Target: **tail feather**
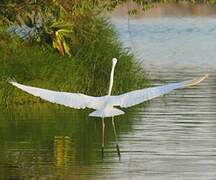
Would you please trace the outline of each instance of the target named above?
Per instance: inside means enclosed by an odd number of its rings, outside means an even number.
[[[111,107],[113,108],[108,108],[106,109],[93,111],[93,112],[89,114],[89,116],[96,117],[105,117],[103,118],[108,117],[112,117],[120,115],[125,114],[123,111],[116,108]]]

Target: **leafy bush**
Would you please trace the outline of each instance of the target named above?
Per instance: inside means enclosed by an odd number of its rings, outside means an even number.
[[[143,74],[139,68],[133,63],[133,56],[123,49],[117,38],[112,26],[103,19],[88,17],[84,17],[75,23],[74,33],[76,37],[71,50],[74,55],[70,57],[66,56],[62,56],[47,44],[40,44],[23,41],[18,38],[13,38],[9,36],[5,32],[0,34],[0,89],[0,104],[19,104],[39,102],[41,101],[39,99],[26,94],[8,84],[8,78],[15,78],[18,82],[30,85],[56,90],[76,92],[80,92],[98,96],[107,94],[109,82],[109,78],[112,62],[112,58],[115,57],[119,59],[116,70],[115,76],[113,93],[117,94],[140,87],[145,87],[147,83]]]

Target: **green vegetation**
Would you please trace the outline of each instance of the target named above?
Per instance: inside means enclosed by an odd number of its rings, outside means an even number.
[[[49,1],[35,0],[11,1],[2,1],[0,5],[0,80],[0,104],[6,105],[15,104],[22,104],[40,102],[41,100],[26,94],[8,84],[8,78],[14,78],[20,83],[61,91],[79,92],[97,96],[107,94],[111,64],[111,60],[114,56],[120,60],[117,66],[113,93],[117,93],[141,87],[145,87],[147,82],[143,73],[133,61],[133,57],[130,53],[123,49],[112,26],[106,20],[98,15],[104,8],[111,5],[100,1],[92,1],[88,0],[80,1],[73,1],[47,0]]]
[[[111,67],[111,59],[116,56],[119,60],[117,66],[113,93],[118,93],[140,87],[146,86],[146,81],[143,74],[133,62],[133,56],[124,50],[118,40],[112,26],[102,18],[82,18],[82,23],[78,23],[76,26],[77,30],[80,29],[83,31],[78,31],[77,40],[78,43],[73,43],[72,56],[62,56],[54,49],[46,44],[40,44],[33,42],[24,41],[19,38],[10,37],[5,31],[1,30],[0,37],[0,100],[1,104],[21,104],[39,102],[39,99],[26,94],[8,84],[8,78],[14,78],[19,82],[30,85],[57,90],[86,93],[97,96],[106,94],[108,89],[109,76]]]

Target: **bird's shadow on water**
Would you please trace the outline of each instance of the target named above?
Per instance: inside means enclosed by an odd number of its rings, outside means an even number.
[[[45,105],[33,106],[27,106],[17,107],[13,109],[0,109],[0,135],[1,139],[0,144],[1,148],[0,152],[1,164],[3,164],[0,169],[4,172],[0,177],[21,177],[27,178],[41,175],[41,177],[51,176],[55,176],[68,174],[73,175],[91,172],[99,163],[114,162],[118,162],[118,155],[116,151],[115,137],[113,131],[112,122],[110,118],[105,119],[106,128],[105,129],[105,151],[104,158],[102,161],[100,149],[102,136],[101,125],[101,119],[92,118],[88,116],[90,110],[84,110],[80,111],[62,107],[44,104]],[[121,149],[121,135],[133,131],[134,115],[131,110],[127,110],[126,115],[120,116],[115,118],[116,127],[118,139],[120,146],[121,156],[124,157],[124,149]],[[29,167],[31,167],[27,173],[26,170]],[[17,167],[15,171],[12,167]]]

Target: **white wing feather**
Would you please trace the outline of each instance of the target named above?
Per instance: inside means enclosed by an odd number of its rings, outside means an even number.
[[[79,109],[89,107],[87,108],[98,109],[102,109],[104,105],[104,104],[106,100],[107,105],[112,106],[119,106],[124,108],[133,106],[139,104],[143,102],[160,96],[166,94],[171,91],[177,89],[195,85],[199,83],[205,79],[208,75],[205,75],[205,76],[198,79],[185,81],[177,83],[172,83],[167,85],[156,87],[147,88],[133,91],[121,95],[115,96],[108,96],[96,97],[84,95],[85,94],[75,93],[61,92],[50,90],[23,85],[16,82],[12,81],[10,83],[20,89],[28,93],[41,98],[50,102],[55,103],[74,108]]]
[[[199,83],[204,80],[207,76],[208,75],[206,75],[202,77],[194,80],[190,80],[177,83],[172,83],[170,84],[157,87],[154,87],[137,90],[126,93],[121,95],[115,96],[114,95],[112,99],[113,103],[113,106],[119,106],[124,108],[133,106],[141,103],[168,93],[173,90],[181,88],[183,88],[195,85]]]
[[[23,85],[12,81],[11,84],[24,91],[28,93],[50,102],[59,104],[70,107],[78,109],[82,109],[87,107],[89,108],[96,109],[100,108],[102,102],[100,97],[96,97],[84,95],[85,94],[75,93],[61,92],[50,90]]]

